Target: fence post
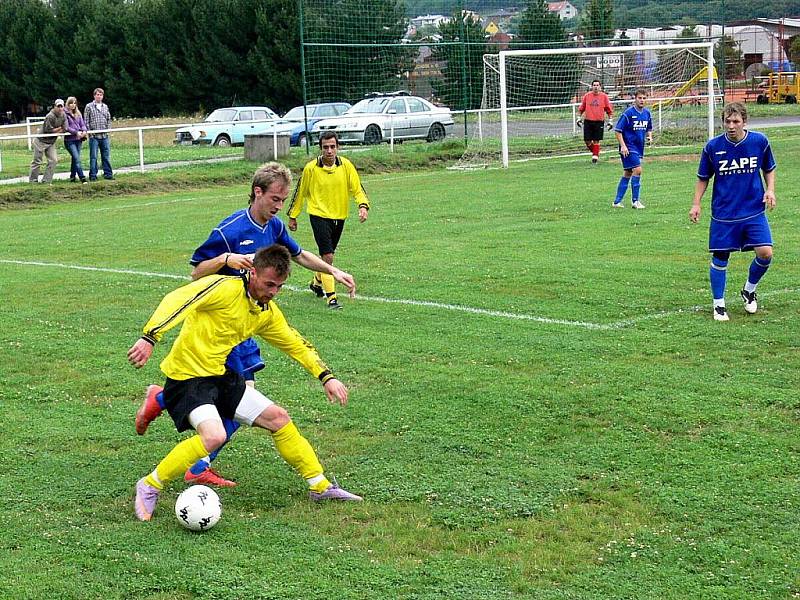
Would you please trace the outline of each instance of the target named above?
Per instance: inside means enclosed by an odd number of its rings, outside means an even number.
[[[143,131],[141,127],[138,130],[139,155],[140,168],[140,172],[143,173],[145,172],[144,165],[143,136]]]
[[[26,125],[27,139],[27,143],[28,151],[32,151],[31,139],[30,135],[31,135],[30,123],[29,118],[26,117]]]
[[[482,130],[482,109],[479,109],[477,114],[478,116],[478,135],[479,139],[482,143],[483,139]]]

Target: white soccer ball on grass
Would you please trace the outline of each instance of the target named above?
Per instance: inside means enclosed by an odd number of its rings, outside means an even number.
[[[205,531],[211,528],[221,519],[221,503],[218,495],[212,488],[202,485],[195,485],[186,489],[178,496],[175,506],[175,513],[178,520],[184,527],[193,531]]]

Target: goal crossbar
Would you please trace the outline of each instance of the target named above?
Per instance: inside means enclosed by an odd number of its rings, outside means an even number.
[[[714,42],[705,42],[666,44],[654,44],[635,46],[613,46],[547,49],[523,50],[506,50],[498,52],[499,90],[501,137],[501,152],[502,164],[505,169],[509,166],[508,111],[506,59],[523,56],[564,55],[590,54],[594,55],[627,52],[690,50],[706,49],[706,62],[709,74],[713,72],[714,64]],[[709,139],[714,136],[714,111],[715,105],[714,76],[708,76],[708,97],[707,134]]]

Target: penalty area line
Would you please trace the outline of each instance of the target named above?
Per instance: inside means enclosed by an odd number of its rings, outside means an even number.
[[[569,326],[593,330],[607,330],[620,327],[618,326],[563,319],[555,319],[527,314],[493,310],[429,301],[389,298],[374,296],[357,295],[356,300],[432,308],[498,318],[528,321],[545,324]],[[0,259],[0,263],[24,266],[35,266],[85,271],[188,281],[189,277],[184,275],[102,267],[98,267],[39,261],[29,261],[5,259]],[[291,286],[284,287],[294,292],[311,293],[308,289]]]

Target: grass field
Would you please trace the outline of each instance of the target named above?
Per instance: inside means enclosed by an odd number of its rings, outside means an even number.
[[[699,148],[647,161],[642,186],[646,211],[610,209],[620,167],[609,155],[595,168],[585,158],[529,162],[504,170],[468,171],[424,170],[364,177],[374,207],[366,224],[349,221],[336,261],[358,279],[360,296],[333,315],[305,288],[309,275],[297,267],[279,301],[291,323],[308,337],[352,392],[346,409],[327,404],[317,382],[271,347],[258,386],[287,409],[341,485],[366,497],[363,504],[317,506],[308,502],[302,481],[283,463],[262,431],[241,431],[221,454],[215,466],[240,486],[220,491],[224,516],[215,530],[199,535],[183,530],[171,512],[182,481],[166,490],[151,524],[134,520],[132,487],[180,438],[166,417],[155,421],[145,437],[135,436],[132,419],[146,384],[162,380],[157,366],[170,344],[161,344],[143,371],[128,367],[125,354],[161,297],[183,281],[189,255],[219,220],[246,202],[246,185],[61,202],[34,209],[0,211],[0,371],[4,466],[0,494],[5,513],[0,526],[0,598],[454,598],[790,598],[800,596],[797,543],[800,538],[800,442],[798,438],[798,310],[800,303],[799,133],[770,131],[779,167],[776,210],[771,217],[777,252],[759,291],[762,310],[747,317],[737,299],[751,256],[732,256],[729,271],[729,324],[711,320],[707,255],[708,197],[701,225],[687,222]],[[305,217],[296,238],[315,251]]]

